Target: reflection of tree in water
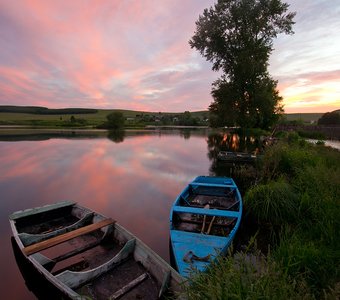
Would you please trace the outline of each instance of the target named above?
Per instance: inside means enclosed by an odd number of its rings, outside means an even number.
[[[207,140],[208,148],[208,156],[211,161],[210,173],[215,176],[227,176],[234,177],[236,167],[240,167],[240,164],[230,163],[223,161],[219,161],[217,158],[219,152],[222,151],[245,152],[250,153],[258,152],[261,144],[259,137],[243,134],[239,134],[231,132],[218,132],[209,135]]]
[[[252,153],[257,152],[261,144],[259,137],[231,132],[219,132],[217,133],[209,134],[207,144],[208,142],[209,157],[210,159],[216,157],[219,151],[226,151],[243,152]]]
[[[107,135],[108,139],[109,139],[116,143],[119,143],[124,141],[125,133],[125,131],[123,130],[112,130],[108,131],[108,137]]]
[[[180,135],[184,137],[184,139],[190,139],[191,135],[191,131],[187,129],[185,129],[181,131],[180,134]]]

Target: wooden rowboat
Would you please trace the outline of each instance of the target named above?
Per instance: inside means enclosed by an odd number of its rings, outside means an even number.
[[[60,202],[51,205],[14,212],[9,218],[15,242],[26,260],[64,299],[136,299],[159,299],[169,294],[174,295],[181,292],[183,278],[154,252],[141,241],[113,220],[79,205],[73,202]],[[52,294],[50,299],[55,299]]]
[[[257,156],[254,154],[242,152],[221,151],[220,151],[217,156],[218,159],[222,161],[231,162],[235,162],[235,163],[239,162],[242,163],[253,162],[256,160]]]
[[[204,271],[208,266],[211,261],[221,254],[226,254],[227,250],[231,243],[239,227],[242,213],[242,200],[238,189],[233,179],[224,177],[216,177],[200,176],[195,179],[182,191],[173,204],[170,215],[170,236],[173,256],[178,272],[185,277],[190,277],[192,270]]]

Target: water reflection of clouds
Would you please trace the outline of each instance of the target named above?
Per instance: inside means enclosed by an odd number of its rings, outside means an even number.
[[[85,206],[89,207],[115,219],[121,224],[140,238],[164,258],[168,260],[168,226],[169,214],[172,203],[177,195],[192,178],[209,172],[210,163],[207,157],[207,146],[205,137],[192,136],[186,140],[178,135],[150,135],[125,138],[123,142],[117,144],[107,139],[87,139],[79,140],[51,139],[47,141],[10,143],[0,142],[0,191],[3,200],[0,204],[1,227],[6,229],[0,233],[2,237],[10,235],[7,215],[13,211],[30,207],[37,206],[64,200],[76,201]]]

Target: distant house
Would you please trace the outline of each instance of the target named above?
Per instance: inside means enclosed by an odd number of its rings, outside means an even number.
[[[127,117],[126,120],[129,121],[134,121],[136,119],[133,117]]]

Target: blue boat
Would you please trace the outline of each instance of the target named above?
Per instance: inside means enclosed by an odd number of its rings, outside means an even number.
[[[205,271],[211,261],[213,261],[217,256],[226,254],[228,248],[232,242],[239,227],[242,214],[242,199],[239,190],[232,178],[224,177],[199,176],[186,186],[176,199],[171,209],[170,218],[170,237],[173,256],[178,272],[184,277],[189,278],[193,270]]]

